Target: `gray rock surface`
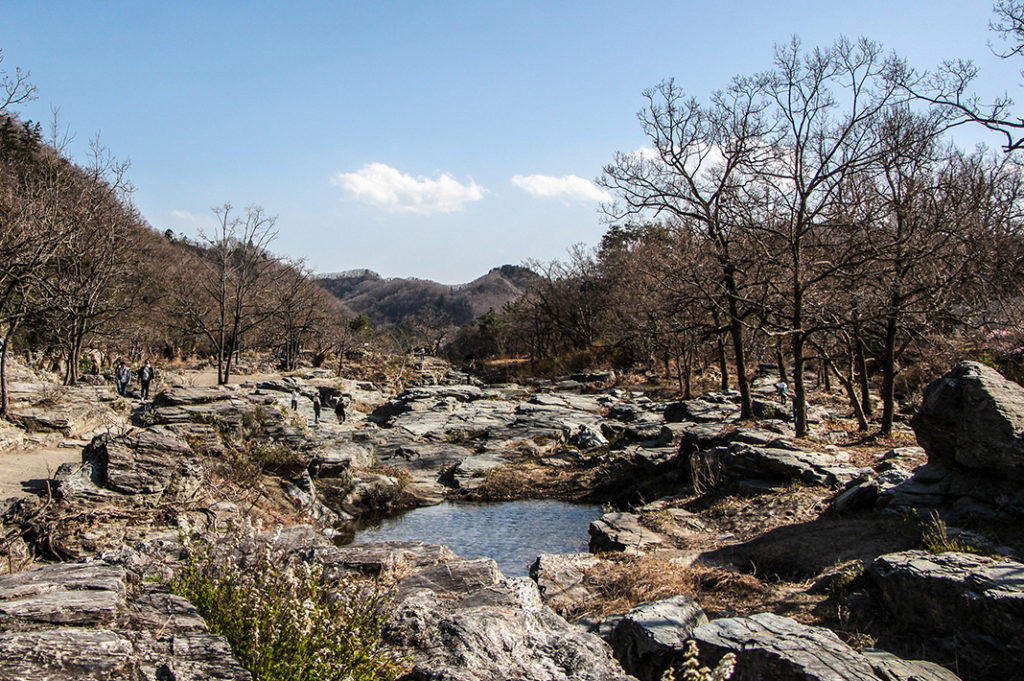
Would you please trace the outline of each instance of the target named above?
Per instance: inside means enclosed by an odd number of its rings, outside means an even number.
[[[592,522],[588,529],[590,535],[589,548],[591,552],[612,551],[621,551],[629,553],[640,553],[659,546],[663,543],[661,536],[642,526],[638,515],[624,512],[605,513],[601,518]]]
[[[1003,659],[1024,659],[1024,564],[1016,561],[955,552],[932,554],[922,551],[907,551],[879,556],[869,565],[868,574],[881,591],[886,608],[908,626],[942,636],[955,636],[967,644],[966,649],[974,653],[989,653]]]
[[[541,554],[529,568],[529,575],[537,584],[541,598],[545,604],[559,611],[565,611],[573,609],[581,609],[593,595],[584,584],[585,573],[601,561],[593,554]]]
[[[122,566],[97,562],[46,566],[0,578],[0,679],[63,681],[75,679],[107,679],[133,681],[144,679],[213,679],[248,680],[251,676],[238,664],[223,638],[210,634],[205,623],[188,601],[173,595],[155,583],[145,582]]]
[[[928,477],[915,475],[895,501],[895,506],[927,506],[966,504],[972,507],[986,505],[1003,514],[1019,517],[1024,515],[1024,388],[1004,378],[993,369],[977,362],[961,362],[954,369],[925,388],[922,405],[911,421],[916,436],[928,455],[929,466]]]
[[[760,613],[752,616],[713,620],[694,629],[692,635],[700,647],[702,664],[712,664],[729,651],[737,655],[732,681],[760,681],[765,678],[774,681],[878,681],[868,660],[844,643],[830,630],[801,624],[791,619],[767,613]]]
[[[617,624],[610,635],[610,642],[616,658],[622,665],[625,671],[643,681],[657,681],[668,668],[682,660],[686,643],[695,627],[708,623],[708,618],[696,602],[688,596],[680,595],[668,599],[640,604],[629,611]]]

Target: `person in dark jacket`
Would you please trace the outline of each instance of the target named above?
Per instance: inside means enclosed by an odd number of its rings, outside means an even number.
[[[138,375],[140,383],[140,399],[145,400],[149,398],[149,386],[154,377],[154,371],[148,359],[146,359],[143,365],[138,371]]]
[[[115,376],[117,391],[120,396],[127,396],[127,387],[130,381],[131,372],[124,360],[121,360],[118,365],[115,371]]]
[[[344,395],[339,395],[336,402],[334,409],[339,423],[344,423],[346,419],[345,408],[345,399]]]

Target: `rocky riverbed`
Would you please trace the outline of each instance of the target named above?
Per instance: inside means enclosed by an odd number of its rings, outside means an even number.
[[[553,383],[483,385],[436,363],[400,394],[314,370],[219,387],[166,379],[151,405],[118,399],[103,384],[62,391],[25,372],[19,374],[12,421],[3,431],[4,458],[62,445],[76,455],[57,469],[41,493],[3,502],[0,552],[8,575],[0,578],[0,637],[4,650],[0,678],[247,678],[222,639],[210,634],[193,607],[146,578],[178,569],[183,531],[217,537],[243,519],[287,531],[267,534],[301,559],[383,580],[394,593],[388,643],[408,657],[408,679],[654,679],[681,661],[686,639],[695,638],[707,663],[730,651],[737,653],[736,679],[954,679],[1018,678],[1024,597],[1016,489],[1021,460],[1011,441],[1021,430],[1000,414],[1015,413],[1018,387],[971,364],[926,392],[925,407],[913,423],[924,449],[907,426],[893,443],[859,443],[845,430],[843,407],[821,393],[811,413],[813,438],[794,439],[786,408],[771,400],[772,376],[756,383],[758,420],[739,422],[738,395],[725,391],[686,401],[661,401],[614,385],[606,374]],[[547,498],[605,504],[609,511],[590,526],[590,553],[540,555],[527,578],[505,577],[490,559],[463,559],[444,547],[413,542],[340,546],[336,542],[358,518],[453,499],[497,500]],[[966,449],[978,422],[1004,433],[998,459]],[[349,406],[343,424],[328,407],[315,424],[312,396],[328,405],[341,396]],[[961,397],[934,397],[940,389],[970,391],[971,412],[960,409]],[[293,390],[301,394],[297,411],[290,408]]]

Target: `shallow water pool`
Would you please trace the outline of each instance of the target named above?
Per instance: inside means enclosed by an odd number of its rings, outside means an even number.
[[[384,519],[379,523],[356,532],[353,543],[398,540],[416,540],[447,545],[456,553],[467,558],[487,557],[495,559],[505,576],[524,576],[537,556],[544,553],[574,553],[587,551],[589,523],[602,515],[601,507],[546,500],[532,500],[495,503],[447,502],[438,505],[414,509],[401,515]]]

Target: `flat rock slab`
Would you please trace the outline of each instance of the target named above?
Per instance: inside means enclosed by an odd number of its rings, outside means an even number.
[[[879,681],[867,660],[827,629],[803,625],[791,619],[767,613],[760,613],[750,617],[718,619],[697,627],[692,634],[701,649],[703,663],[708,664],[719,659],[727,652],[733,652],[737,658],[732,681],[759,681],[766,678],[775,681]]]
[[[590,536],[589,548],[592,552],[609,551],[621,551],[629,553],[639,553],[662,545],[662,537],[642,526],[638,515],[624,512],[615,512],[605,514],[599,519],[591,523],[588,529]]]
[[[587,571],[599,563],[600,559],[593,554],[541,554],[529,568],[529,576],[536,582],[543,602],[556,610],[564,610],[583,605],[592,595],[583,582]]]
[[[708,622],[706,615],[693,599],[683,594],[668,599],[640,604],[632,609],[620,620],[611,633],[610,642],[616,658],[626,671],[642,681],[657,681],[668,668],[682,660],[686,643],[694,628]]]
[[[957,635],[978,647],[1005,646],[1005,655],[1024,660],[1024,563],[1015,561],[955,552],[932,554],[922,551],[907,551],[880,556],[869,566],[868,573],[882,591],[886,607],[907,624],[941,635]]]

